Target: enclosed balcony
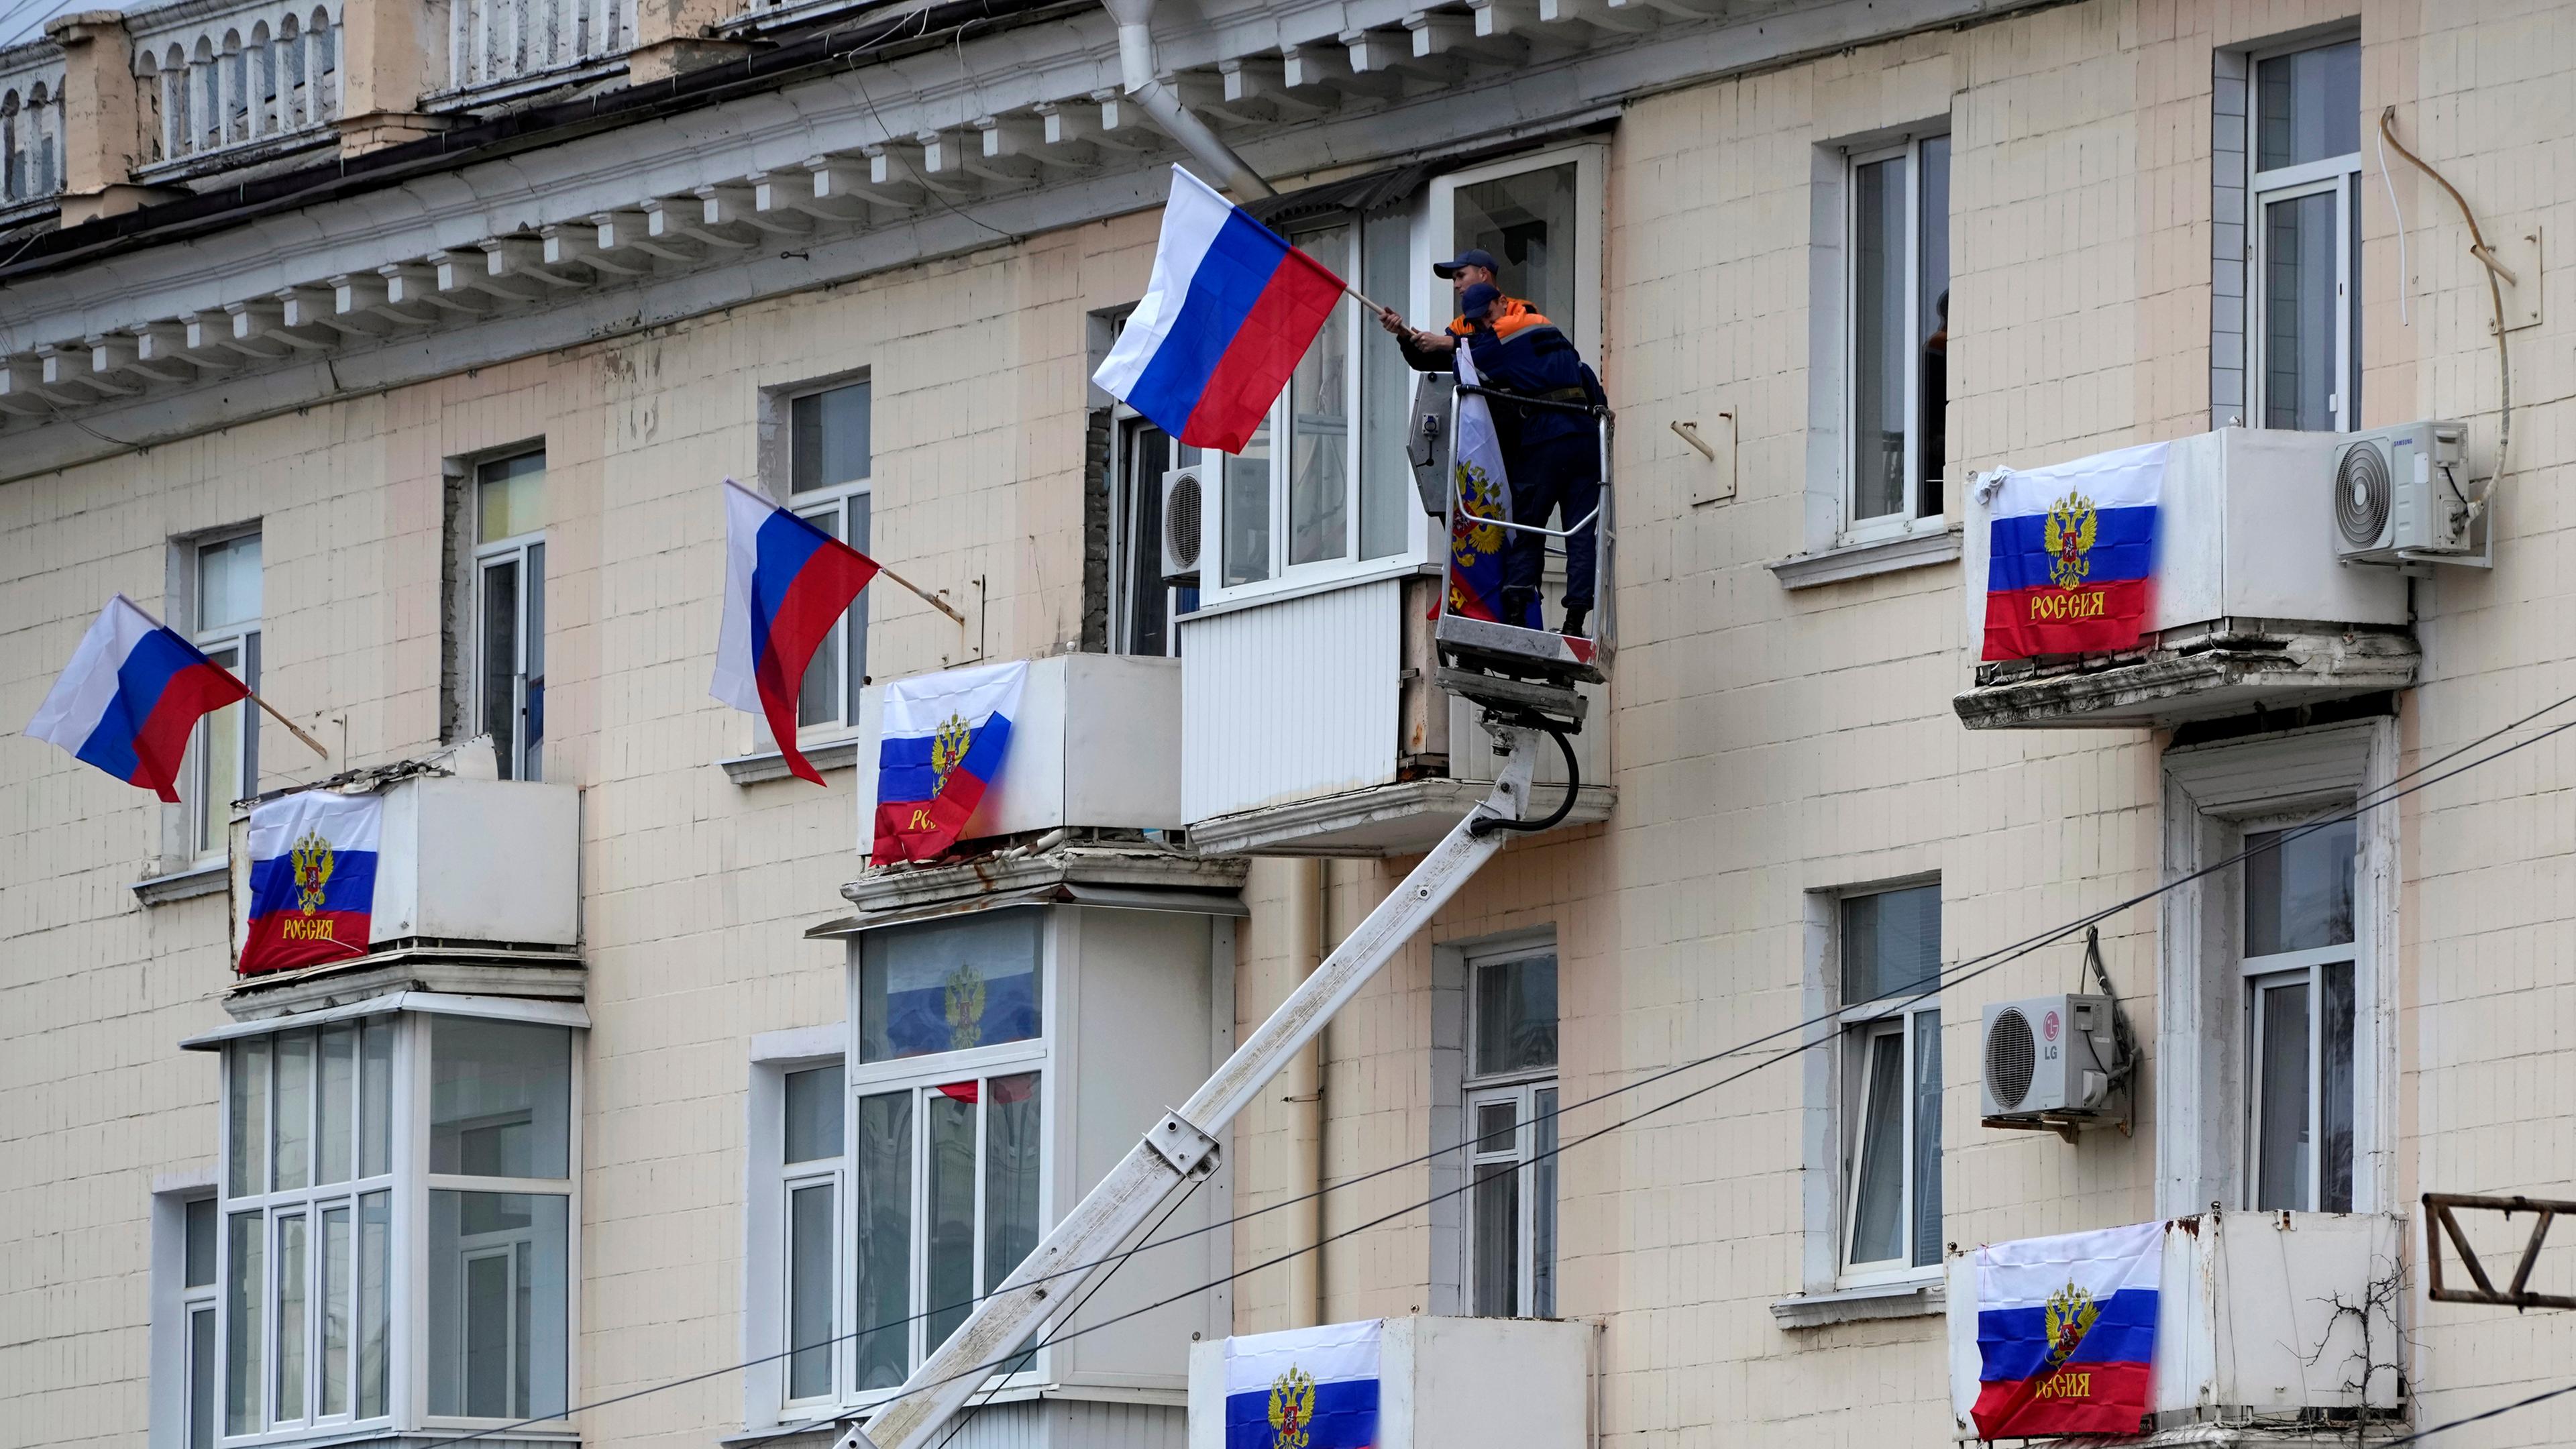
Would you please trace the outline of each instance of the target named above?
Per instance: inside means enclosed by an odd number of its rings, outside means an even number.
[[[1980,662],[1973,687],[1954,697],[1954,709],[1969,729],[2163,727],[2253,711],[2280,712],[2411,686],[2419,665],[2404,564],[2394,558],[2351,559],[2338,527],[2339,466],[2356,435],[2231,428],[2170,443],[2156,515],[2148,614],[2136,646],[2125,651]],[[1970,641],[1987,637],[1993,516],[1984,489],[1971,488],[1966,505],[1964,600]],[[2057,467],[2080,493],[2090,458]],[[2446,481],[2428,466],[2432,488]]]
[[[2268,1430],[2339,1423],[2391,1415],[2401,1407],[2403,1349],[2395,1309],[2402,1292],[2401,1219],[2387,1215],[2257,1211],[2210,1212],[2166,1224],[2159,1275],[2148,1444],[2222,1444],[2262,1442]],[[1949,1258],[1946,1298],[1954,1416],[1964,1437],[1976,1437],[1971,1414],[1981,1388],[1977,1256],[1962,1252]],[[2071,1400],[2086,1388],[2079,1380],[2064,1391]],[[2073,1361],[2055,1373],[2082,1372]]]
[[[1377,1325],[1374,1449],[1583,1449],[1596,1441],[1593,1421],[1595,1328],[1584,1321],[1424,1316],[1386,1319]],[[1365,1324],[1345,1324],[1324,1330],[1213,1339],[1191,1345],[1188,1449],[1224,1449],[1228,1444],[1228,1397],[1269,1391],[1274,1370],[1295,1391],[1321,1399],[1349,1374],[1366,1374],[1370,1355],[1364,1350],[1302,1358],[1289,1344],[1322,1335],[1346,1340]]]
[[[351,959],[241,978],[226,1000],[237,1018],[261,1017],[414,989],[496,996],[580,998],[579,797],[570,787],[446,773],[453,763],[393,766],[342,781],[350,789],[374,788],[383,798],[369,942]],[[229,851],[235,956],[245,935],[251,906],[250,811],[240,810],[233,823]],[[441,759],[490,770],[489,750],[469,748]]]

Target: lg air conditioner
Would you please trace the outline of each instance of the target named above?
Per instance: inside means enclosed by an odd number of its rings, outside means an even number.
[[[1202,519],[1204,502],[1201,467],[1196,465],[1168,470],[1162,480],[1160,529],[1161,549],[1161,575],[1166,583],[1188,583],[1196,581],[1203,544]]]
[[[2484,564],[2483,525],[2466,472],[2464,423],[2427,421],[2347,435],[2337,450],[2331,481],[2338,556],[2344,563],[2391,565],[2420,560]]]
[[[1987,1006],[1982,1020],[1982,1116],[1991,1124],[2018,1125],[2096,1115],[2106,1109],[2119,1066],[2114,1005],[2108,996],[2059,994]]]

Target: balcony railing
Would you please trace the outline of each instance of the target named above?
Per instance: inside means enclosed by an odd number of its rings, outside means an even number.
[[[451,0],[449,54],[452,94],[479,100],[558,83],[622,57],[634,42],[637,24],[633,0]]]
[[[191,3],[138,15],[131,23],[137,76],[158,91],[161,129],[158,170],[187,169],[208,157],[239,159],[245,153],[319,139],[342,112],[340,5],[259,5]]]
[[[64,61],[60,50],[49,40],[0,53],[0,217],[57,196],[63,185]]]

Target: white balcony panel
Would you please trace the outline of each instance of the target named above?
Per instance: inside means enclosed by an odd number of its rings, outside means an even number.
[[[1401,672],[1401,584],[1383,580],[1181,622],[1185,668],[1183,690],[1182,812],[1187,822],[1392,783],[1396,780]]]
[[[968,822],[960,839],[977,840],[1060,828],[1171,829],[1181,824],[1183,670],[1178,659],[1079,654],[1033,661],[1001,774]],[[862,741],[856,777],[857,845],[862,857],[872,848],[878,779],[876,756],[886,685],[869,685],[862,697],[858,737]]]
[[[1384,1319],[1381,1346],[1378,1434],[1372,1441],[1376,1449],[1583,1449],[1590,1444],[1594,1327],[1586,1321],[1426,1317]],[[1226,1435],[1226,1341],[1220,1338],[1192,1345],[1190,1360],[1189,1449],[1225,1449]]]
[[[2198,1424],[2290,1424],[2317,1410],[2393,1410],[2399,1406],[2401,1348],[2394,1308],[2400,1292],[2402,1220],[2390,1215],[2232,1211],[2179,1219],[2166,1226],[2160,1270],[2154,1392],[2155,1429],[2174,1432]],[[1946,1297],[1954,1416],[1965,1430],[1979,1389],[1975,1255],[1960,1252],[1949,1259]]]
[[[418,775],[386,786],[372,922],[377,951],[399,941],[491,943],[527,947],[570,947],[579,943],[578,795],[566,785]],[[232,846],[235,940],[240,940],[248,910],[247,812],[235,821]]]

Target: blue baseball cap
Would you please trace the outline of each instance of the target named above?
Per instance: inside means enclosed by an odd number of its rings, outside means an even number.
[[[1460,268],[1471,266],[1481,267],[1490,272],[1499,273],[1498,263],[1490,253],[1481,249],[1469,249],[1452,260],[1433,263],[1433,269],[1436,275],[1442,278],[1452,278]]]
[[[1461,315],[1470,321],[1480,321],[1485,319],[1491,306],[1502,296],[1499,289],[1488,283],[1475,283],[1466,288],[1460,297]]]

